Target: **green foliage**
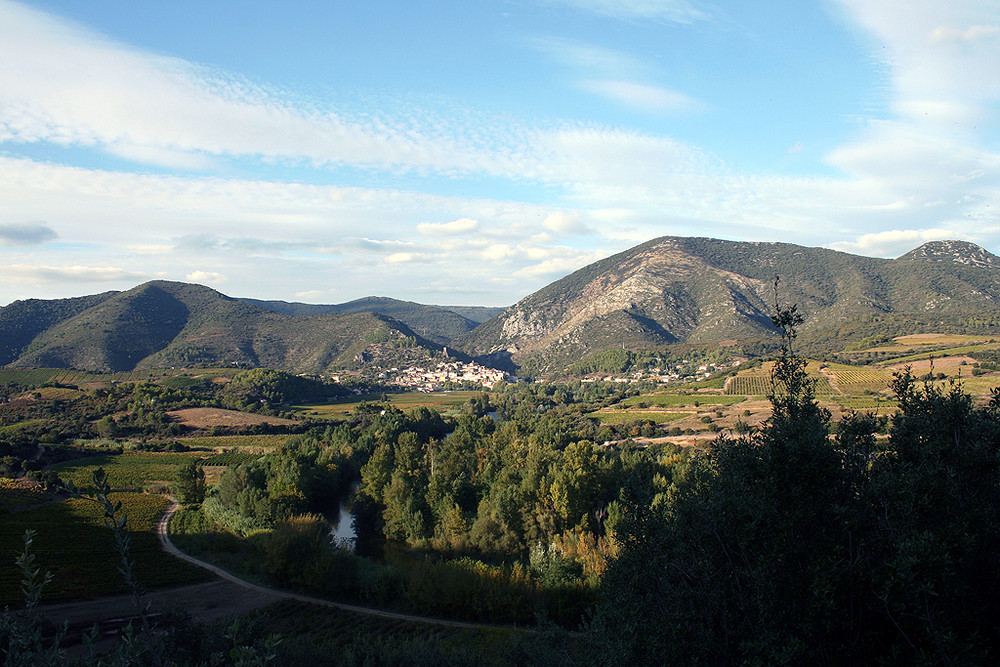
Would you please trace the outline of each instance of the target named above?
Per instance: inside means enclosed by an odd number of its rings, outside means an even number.
[[[1000,578],[992,564],[1000,555],[1000,461],[997,456],[1000,422],[992,407],[978,408],[956,385],[946,392],[927,384],[922,389],[904,372],[892,384],[901,408],[892,421],[888,444],[880,444],[874,434],[882,427],[879,419],[859,413],[842,421],[835,444],[828,440],[828,416],[816,403],[803,361],[791,354],[793,320],[785,320],[786,350],[775,365],[771,416],[761,428],[732,439],[722,437],[673,481],[666,495],[641,490],[631,497],[622,535],[622,552],[605,579],[604,598],[595,617],[593,649],[598,663],[827,664],[943,663],[980,664],[996,660],[1000,637],[992,620],[1000,610],[994,591],[1000,589]]]
[[[196,461],[192,460],[180,466],[175,475],[175,486],[174,491],[180,503],[185,504],[200,504],[205,498],[205,475],[202,466]]]
[[[320,381],[270,369],[258,368],[237,373],[222,391],[223,399],[238,409],[242,409],[260,402],[277,405],[289,405],[295,403],[317,402],[341,392],[339,388]]]

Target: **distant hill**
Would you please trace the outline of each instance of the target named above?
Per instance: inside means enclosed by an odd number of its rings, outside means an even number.
[[[640,348],[682,343],[704,344],[774,338],[777,334],[769,321],[774,305],[773,279],[780,275],[780,298],[783,305],[796,304],[806,320],[799,333],[802,346],[826,353],[839,350],[846,341],[875,333],[901,334],[922,331],[1000,331],[1000,259],[974,244],[957,241],[931,242],[895,260],[864,257],[822,248],[810,248],[784,243],[747,243],[704,238],[661,237],[590,265],[532,294],[455,343],[468,353],[499,364],[520,365],[529,362],[543,371],[555,371],[582,357],[616,347]]]
[[[199,285],[155,280],[124,292],[50,302],[16,302],[0,310],[0,337],[7,350],[7,365],[18,367],[68,367],[81,369],[122,371],[140,368],[203,365],[261,366],[301,373],[358,367],[364,359],[429,357],[440,354],[441,346],[422,338],[405,325],[386,316],[371,313],[327,314],[299,317],[279,314]]]
[[[1000,334],[1000,259],[975,244],[959,241],[930,242],[896,259],[880,259],[784,243],[746,243],[704,238],[662,237],[591,264],[539,290],[508,309],[451,308],[373,297],[332,306],[232,298],[200,285],[155,280],[130,290],[70,299],[18,301],[0,309],[0,364],[21,367],[69,367],[90,370],[131,370],[137,368],[202,365],[263,366],[298,373],[429,364],[443,356],[443,344],[453,356],[471,355],[485,363],[513,371],[527,366],[533,374],[556,373],[594,354],[623,347],[634,350],[677,344],[706,345],[735,342],[761,348],[777,337],[769,319],[774,307],[773,279],[779,275],[781,304],[796,304],[805,318],[797,344],[801,351],[818,356],[830,355],[861,339],[925,332]]]
[[[310,316],[322,314],[372,313],[388,316],[403,323],[418,335],[440,344],[447,344],[457,338],[466,334],[482,322],[502,312],[504,308],[468,307],[447,307],[428,305],[382,297],[367,297],[342,304],[321,305],[279,301],[265,301],[250,299],[242,299],[246,302],[276,313],[294,316]]]

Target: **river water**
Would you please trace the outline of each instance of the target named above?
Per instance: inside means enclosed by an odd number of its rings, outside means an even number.
[[[331,538],[338,543],[349,540],[352,545],[355,541],[357,536],[353,524],[353,517],[350,511],[341,503],[338,508],[338,513],[331,532]]]

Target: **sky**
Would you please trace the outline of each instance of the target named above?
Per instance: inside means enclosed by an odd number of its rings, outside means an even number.
[[[1000,3],[995,0],[440,0],[212,0],[41,0],[29,2],[0,1],[0,305],[27,298],[59,298],[127,289],[154,278],[196,282],[233,296],[335,304],[374,294],[431,304],[505,306],[592,262],[662,235],[787,242],[892,258],[931,240],[964,238],[1000,255]]]

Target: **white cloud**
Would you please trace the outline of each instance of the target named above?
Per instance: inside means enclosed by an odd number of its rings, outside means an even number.
[[[117,267],[94,267],[74,265],[68,266],[56,266],[21,264],[14,264],[6,266],[0,281],[7,282],[40,284],[45,283],[112,282],[131,281],[145,281],[157,276],[145,272],[129,270]]]
[[[832,243],[830,247],[834,249],[868,256],[889,257],[895,257],[905,253],[929,241],[955,239],[956,235],[954,231],[945,229],[918,229],[900,230],[899,229],[861,235],[856,241],[848,241]]]
[[[386,256],[383,261],[390,264],[395,264],[421,262],[428,262],[433,260],[432,256],[426,253],[406,252],[397,252]]]
[[[82,27],[19,4],[0,2],[0,40],[4,45],[4,58],[0,59],[0,141],[39,142],[98,148],[127,159],[160,166],[202,169],[210,166],[212,156],[284,159],[333,166],[347,164],[377,167],[470,171],[492,170],[495,154],[460,140],[461,133],[441,134],[437,116],[422,124],[416,116],[354,119],[345,114],[319,111],[294,102],[288,95],[267,91],[250,81],[174,58],[152,55],[118,44]]]
[[[687,95],[660,87],[627,81],[611,80],[582,80],[579,85],[583,89],[623,105],[647,111],[686,112],[697,110],[701,108],[701,103]]]
[[[226,281],[226,277],[222,274],[215,272],[211,272],[198,270],[187,274],[185,278],[188,281],[199,283],[208,283],[212,284]]]
[[[516,251],[510,246],[506,244],[493,244],[481,251],[480,256],[484,259],[491,262],[499,262],[516,256]]]
[[[558,257],[551,257],[513,272],[516,277],[550,280],[568,274],[604,257],[607,253],[596,251],[572,251],[566,248],[566,253]]]
[[[942,25],[933,29],[927,39],[927,43],[932,45],[950,42],[970,42],[996,35],[1000,30],[1000,26],[992,25],[980,25],[972,26],[964,30]]]
[[[444,223],[421,223],[417,225],[417,231],[422,234],[433,236],[462,235],[475,230],[480,226],[477,220],[469,218],[461,218],[456,220]]]
[[[595,231],[582,222],[582,216],[578,213],[565,213],[558,212],[548,215],[542,223],[545,228],[557,233],[575,235],[583,235],[594,234]]]

